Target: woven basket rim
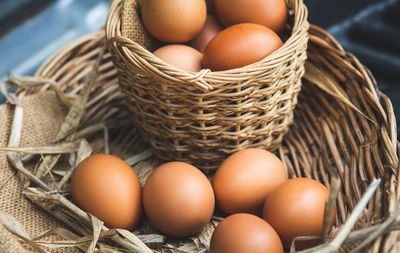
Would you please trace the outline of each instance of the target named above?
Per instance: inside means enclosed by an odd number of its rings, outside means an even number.
[[[271,54],[259,61],[242,67],[221,71],[212,71],[209,69],[203,69],[198,72],[190,72],[179,69],[161,60],[140,44],[131,39],[121,35],[121,29],[113,32],[111,24],[113,19],[120,19],[120,17],[116,17],[118,9],[122,5],[124,0],[115,0],[112,4],[108,15],[106,21],[105,29],[106,33],[106,41],[108,48],[118,43],[127,58],[132,59],[140,59],[141,63],[153,66],[159,66],[157,69],[168,70],[178,76],[181,76],[185,83],[194,83],[199,82],[203,84],[199,86],[204,89],[213,89],[209,82],[214,84],[218,83],[223,84],[239,80],[245,80],[254,75],[271,69],[275,67],[285,59],[292,57],[296,52],[298,47],[302,47],[303,45],[307,45],[309,24],[307,20],[308,12],[303,0],[287,0],[288,5],[292,7],[288,12],[293,12],[294,20],[291,34],[288,39],[284,42],[282,46]],[[168,71],[166,71],[162,74],[168,75]]]

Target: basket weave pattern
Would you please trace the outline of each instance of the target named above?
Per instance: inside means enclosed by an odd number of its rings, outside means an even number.
[[[106,23],[106,34],[108,41],[108,47],[119,75],[119,83],[129,102],[129,107],[135,123],[141,130],[143,135],[152,146],[157,156],[164,160],[179,160],[191,163],[202,169],[214,169],[228,155],[238,150],[249,147],[261,147],[272,150],[277,148],[293,119],[292,112],[297,102],[297,95],[301,88],[301,78],[304,73],[304,63],[306,56],[308,23],[306,19],[307,11],[301,0],[288,1],[290,12],[291,35],[280,49],[259,62],[240,68],[224,71],[214,72],[204,69],[197,73],[183,71],[165,63],[150,53],[158,44],[148,36],[140,22],[136,1],[126,1],[116,0],[112,5]]]

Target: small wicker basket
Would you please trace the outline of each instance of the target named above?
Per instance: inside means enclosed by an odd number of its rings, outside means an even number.
[[[260,147],[270,150],[276,150],[293,119],[292,112],[297,102],[297,95],[301,88],[301,78],[304,73],[308,35],[307,9],[301,0],[289,0],[287,4],[289,8],[289,24],[287,28],[287,40],[281,48],[259,62],[241,68],[215,72],[205,69],[197,73],[183,71],[165,63],[150,52],[159,44],[147,34],[140,20],[137,1],[133,0],[115,0],[112,5],[106,23],[107,47],[112,56],[119,78],[119,83],[130,102],[129,107],[135,123],[142,132],[143,137],[150,143],[158,157],[164,160],[179,160],[191,163],[204,170],[215,169],[221,161],[233,152],[249,147]]]

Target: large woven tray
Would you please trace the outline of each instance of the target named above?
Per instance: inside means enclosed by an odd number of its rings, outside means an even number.
[[[390,100],[385,94],[381,93],[371,74],[352,54],[345,52],[338,42],[322,29],[311,25],[305,76],[297,107],[294,112],[294,123],[276,152],[287,168],[289,177],[311,177],[330,187],[333,178],[338,178],[341,184],[336,203],[337,209],[336,225],[329,233],[325,247],[309,252],[334,252],[338,250],[345,252],[361,247],[364,252],[399,252],[399,232],[393,230],[400,227],[395,218],[398,214],[399,196],[399,154],[395,118]],[[110,130],[105,142],[102,134],[91,136],[88,140],[94,147],[95,152],[102,152],[107,139],[111,140],[107,146],[113,154],[126,158],[145,150],[146,146],[131,122],[118,87],[116,72],[113,68],[109,53],[104,55],[99,67],[99,74],[89,96],[85,112],[78,129],[82,130],[101,121],[100,129],[106,127]],[[75,41],[62,49],[48,59],[36,73],[36,77],[52,79],[42,81],[42,85],[18,90],[19,98],[57,87],[68,94],[63,98],[67,101],[85,92],[84,79],[91,70],[104,43],[104,30]],[[159,235],[152,242],[147,235],[157,233],[146,221],[133,233],[109,230],[103,227],[97,245],[113,246],[115,250],[135,250],[149,253],[149,247],[156,252],[176,252],[183,251],[196,252],[208,247],[210,236],[220,217],[215,217],[201,233],[186,240],[179,241]],[[69,226],[71,232],[80,237],[89,236],[93,233],[92,218],[69,202],[68,183],[61,189],[67,191],[66,195],[50,193],[44,189],[37,188],[37,181],[24,191],[27,197]],[[158,162],[153,156],[134,165],[142,183]],[[370,184],[377,185],[376,179],[382,179],[375,192],[369,188],[372,197],[360,200]],[[36,170],[36,177],[50,187],[49,176]],[[135,235],[140,234],[147,246],[139,241]],[[78,244],[83,248],[89,244]],[[61,179],[53,172],[55,179]],[[56,165],[57,171],[61,167]]]

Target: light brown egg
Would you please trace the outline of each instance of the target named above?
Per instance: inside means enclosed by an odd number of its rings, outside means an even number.
[[[218,71],[231,69],[245,66],[261,60],[282,46],[282,41],[276,33],[270,29],[262,25],[247,23],[242,23],[227,28],[216,35],[208,44],[205,49],[203,56],[203,67],[208,68],[214,71]]]
[[[217,18],[211,15],[207,15],[207,18],[205,23],[202,29],[198,35],[188,44],[201,52],[204,52],[205,48],[212,38],[221,31],[223,30],[223,26],[220,23]]]
[[[186,237],[198,232],[209,222],[213,213],[215,201],[212,187],[206,176],[199,170],[195,167],[189,164],[181,162],[168,162],[155,169],[146,181],[143,191],[143,203],[145,212],[153,225],[163,233],[176,237]]]
[[[254,23],[263,25],[273,30],[277,33],[281,32],[285,27],[287,20],[287,8],[285,0],[214,0],[214,8],[218,17],[226,27],[241,23]]]
[[[323,217],[325,206],[325,202],[329,193],[329,189],[317,181],[307,178],[296,178],[291,179],[280,185],[269,193],[264,204],[263,213],[263,217],[278,233],[286,249],[290,248],[293,238],[299,236],[317,236],[322,234]],[[331,226],[335,218],[336,211],[332,214]]]
[[[229,214],[245,212],[261,215],[262,208],[267,194],[277,186],[287,180],[287,176],[285,168],[280,159],[270,152],[257,148],[249,148],[237,152],[228,157],[220,166],[217,170],[212,183],[216,198],[217,205],[224,211]]]
[[[116,156],[105,154],[96,154],[87,158],[78,165],[72,177],[72,196],[75,203],[85,211],[104,221],[105,225],[111,228],[121,228],[131,230],[137,226],[140,220],[142,209],[141,187],[137,176],[133,169],[124,161]]]
[[[283,253],[283,247],[279,237],[275,230],[266,222],[260,218],[251,214],[239,213],[227,217],[218,225],[213,233],[210,244],[210,253],[241,253],[245,252],[260,253],[264,253],[268,252],[275,253]]]
[[[140,5],[142,18],[145,27],[150,34],[157,39],[169,43],[184,43],[193,39],[200,31],[205,23],[207,12],[206,4],[204,0],[142,0]]]
[[[197,72],[202,69],[202,54],[197,50],[189,46],[180,44],[170,44],[172,45],[167,45],[159,48],[152,53],[167,63],[180,69],[187,71]]]

